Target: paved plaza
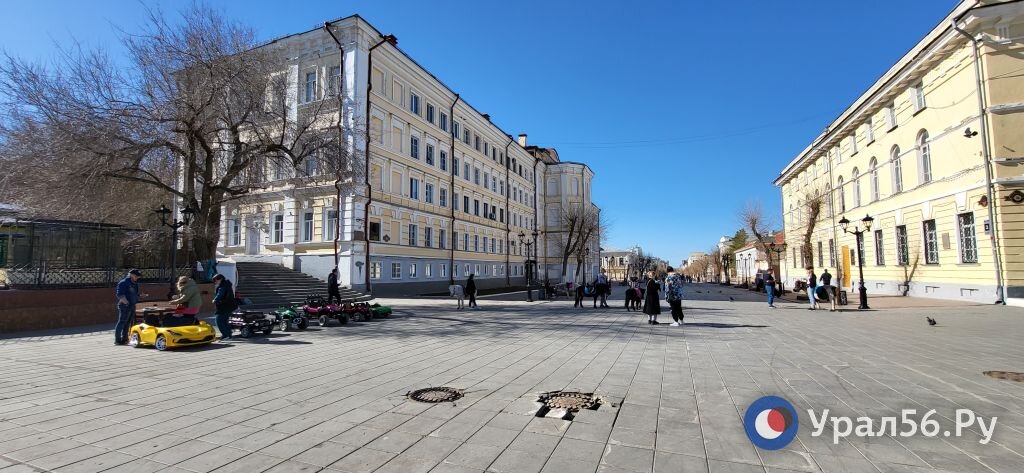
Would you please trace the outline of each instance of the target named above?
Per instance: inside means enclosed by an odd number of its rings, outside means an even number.
[[[455,311],[453,301],[440,299],[391,300],[396,312],[390,319],[289,333],[169,352],[113,346],[111,331],[76,330],[0,338],[0,473],[31,471],[86,472],[452,472],[964,472],[1021,472],[1024,465],[1024,383],[987,377],[984,370],[1024,371],[1024,308],[928,303],[906,308],[882,299],[874,311],[813,312],[792,301],[770,311],[756,294],[698,283],[687,287],[686,327],[646,324],[646,317],[623,310],[620,293],[610,309],[576,309],[566,300],[530,304],[506,297],[483,298],[480,310]],[[896,416],[904,409],[932,410],[946,427],[960,407],[986,418],[999,417],[991,443],[980,445],[977,426],[960,437],[847,437],[834,444],[831,432],[815,438],[807,409],[854,417]],[[742,417],[751,402],[764,395],[779,395],[792,403],[800,415],[798,437],[782,450],[756,449],[744,432]],[[595,411],[582,411],[572,421],[532,416],[538,393],[555,390],[596,392],[608,402]],[[427,404],[407,399],[407,392],[434,385],[464,389],[465,397],[453,403]],[[933,328],[924,321],[927,314],[939,322]]]

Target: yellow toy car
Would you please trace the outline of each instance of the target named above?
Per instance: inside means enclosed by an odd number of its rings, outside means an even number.
[[[144,322],[131,327],[129,335],[128,345],[138,348],[142,346],[151,345],[161,352],[169,348],[209,344],[215,340],[215,335],[213,327],[204,321],[199,321],[193,324],[170,326],[164,326],[163,320],[169,316],[146,315]]]

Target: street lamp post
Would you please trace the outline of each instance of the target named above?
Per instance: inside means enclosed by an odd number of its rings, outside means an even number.
[[[589,246],[583,249],[583,256],[582,279],[582,283],[585,287],[587,283],[586,273],[586,269],[590,250]]]
[[[844,217],[838,222],[844,233],[850,233],[854,234],[856,238],[859,275],[859,292],[860,304],[858,308],[862,310],[869,309],[867,301],[867,293],[863,273],[863,234],[869,231],[874,220],[870,215],[866,215],[861,221],[863,225],[863,230],[856,226],[851,232],[848,228],[850,221]]]
[[[531,257],[531,248],[538,235],[538,231],[534,231],[532,234],[532,239],[527,238],[527,235],[522,232],[518,235],[520,243],[526,247],[526,259],[524,265],[524,269],[526,270],[528,294],[528,302],[533,302],[532,288],[533,282],[533,270],[532,265],[537,264]]]
[[[172,229],[170,265],[169,288],[168,299],[172,299],[176,292],[175,283],[176,255],[176,249],[178,234],[178,229],[191,224],[193,216],[195,212],[190,206],[186,206],[181,212],[183,220],[179,221],[175,216],[169,224],[168,217],[172,214],[172,210],[168,209],[164,204],[158,209],[154,210],[154,213],[158,214],[160,218],[162,226],[166,226]]]
[[[786,244],[784,243],[777,245],[773,242],[769,242],[768,247],[769,253],[775,253],[776,257],[776,263],[774,268],[769,268],[770,272],[781,269],[781,255],[786,249]],[[781,276],[781,270],[777,281],[779,285],[779,294],[781,295],[784,290],[784,283]],[[771,258],[769,255],[769,264],[771,264]]]

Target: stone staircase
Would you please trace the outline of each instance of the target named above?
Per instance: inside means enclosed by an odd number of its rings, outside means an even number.
[[[270,308],[291,304],[302,305],[309,294],[317,294],[327,297],[327,282],[293,270],[277,264],[261,262],[237,262],[238,282],[236,289],[242,296],[251,300],[253,309]],[[368,301],[373,299],[372,295],[360,293],[343,287],[340,291],[343,300],[350,299],[358,301]]]

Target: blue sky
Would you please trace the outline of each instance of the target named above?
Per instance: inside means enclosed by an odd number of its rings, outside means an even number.
[[[781,169],[837,115],[957,5],[955,0],[835,0],[690,2],[635,0],[627,3],[583,1],[331,1],[307,0],[290,5],[279,0],[213,1],[207,2],[255,28],[263,39],[311,29],[326,20],[359,13],[383,32],[396,34],[402,48],[510,134],[528,133],[531,144],[556,147],[564,160],[587,162],[595,171],[594,199],[611,225],[605,248],[622,248],[636,244],[676,264],[690,252],[709,249],[722,234],[731,234],[740,226],[736,214],[747,200],[760,201],[773,220],[781,227],[780,196],[772,181]],[[134,30],[144,19],[143,3],[133,0],[78,2],[37,0],[6,3],[0,46],[9,53],[40,60],[53,58],[56,46],[75,38],[87,46],[118,49],[116,29]],[[145,1],[173,12],[184,1]]]

